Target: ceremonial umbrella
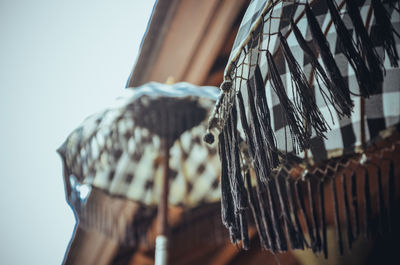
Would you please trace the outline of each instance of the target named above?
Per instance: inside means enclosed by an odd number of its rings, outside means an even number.
[[[121,243],[132,246],[138,246],[145,236],[154,214],[151,208],[158,205],[158,234],[156,248],[156,264],[166,264],[167,216],[168,201],[174,205],[184,205],[189,208],[204,203],[217,201],[220,197],[220,190],[218,186],[219,166],[216,148],[205,145],[201,140],[206,128],[205,120],[218,95],[218,90],[214,87],[199,87],[186,83],[169,84],[149,83],[140,87],[127,89],[124,96],[118,99],[117,103],[103,111],[88,118],[76,129],[71,134],[59,149],[64,165],[64,172],[67,200],[73,209],[81,226],[87,228],[94,228],[107,235],[118,239]],[[122,211],[118,202],[119,198],[123,198],[140,203],[140,207],[133,211]],[[92,198],[90,193],[97,193],[96,197]]]
[[[372,214],[376,209],[383,225],[395,199],[395,166],[400,159],[397,155],[400,112],[399,25],[399,1],[312,0],[308,1],[253,0],[249,5],[237,34],[225,71],[219,99],[210,118],[206,140],[218,136],[222,170],[221,182],[222,190],[222,216],[224,224],[229,229],[233,242],[241,242],[247,248],[246,211],[251,209],[259,234],[262,246],[275,252],[288,250],[289,246],[294,249],[309,247],[316,252],[323,251],[327,257],[326,234],[327,203],[332,204],[331,210],[335,220],[340,252],[343,248],[340,219],[345,219],[349,248],[358,235],[361,223],[366,235],[370,235]],[[331,183],[330,199],[326,199],[324,183]],[[372,169],[377,177],[377,185],[371,185]],[[338,191],[335,182],[342,178],[342,188]],[[372,205],[372,193],[376,193],[377,203]],[[306,225],[300,224],[299,217],[304,217]],[[303,235],[307,231],[310,237],[308,242]],[[359,222],[359,212],[363,214],[364,220]],[[338,201],[345,202],[339,210]],[[250,176],[254,176],[255,185]]]

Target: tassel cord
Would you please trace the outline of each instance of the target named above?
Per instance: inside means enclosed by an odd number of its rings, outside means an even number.
[[[315,79],[317,83],[319,90],[326,105],[328,106],[327,102],[329,102],[340,116],[350,115],[351,111],[347,106],[343,104],[342,98],[340,95],[340,90],[327,74],[319,62],[316,56],[307,43],[296,24],[291,19],[291,28],[298,43],[301,48],[308,57],[315,72]],[[329,95],[325,92],[320,82],[327,88]],[[333,117],[331,111],[330,114],[333,122]]]
[[[293,146],[295,147],[296,145],[300,147],[300,150],[304,150],[308,148],[309,144],[309,138],[303,125],[301,119],[297,113],[294,109],[293,105],[287,96],[286,91],[272,56],[270,52],[266,51],[269,70],[271,85],[278,97],[284,111],[283,111],[291,132]]]
[[[376,91],[376,87],[375,80],[371,79],[371,75],[361,56],[361,51],[357,49],[357,46],[353,40],[350,34],[340,16],[335,0],[328,0],[326,1],[334,26],[335,26],[339,41],[341,45],[341,49],[343,53],[352,67],[355,73],[358,82],[361,95],[368,98],[372,91]]]
[[[346,82],[341,74],[339,69],[330,50],[329,45],[326,38],[323,33],[315,16],[311,10],[310,6],[307,3],[305,6],[306,15],[310,30],[319,52],[326,68],[327,68],[327,72],[331,79],[337,89],[333,90],[329,90],[335,94],[334,98],[341,99],[334,102],[341,105],[339,105],[342,110],[344,114],[349,116],[351,114],[351,110],[354,104],[350,97],[350,91],[348,86]]]
[[[326,122],[315,101],[312,88],[309,84],[307,79],[304,73],[300,67],[292,53],[286,40],[279,31],[278,36],[280,40],[280,44],[291,74],[292,79],[294,82],[298,96],[300,97],[300,103],[295,104],[296,109],[302,116],[304,120],[305,118],[307,125],[309,122],[315,130],[317,134],[322,137],[325,137],[324,132],[326,132],[328,128]]]

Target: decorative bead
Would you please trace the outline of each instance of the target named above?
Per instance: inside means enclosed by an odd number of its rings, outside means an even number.
[[[204,136],[203,139],[206,143],[211,144],[213,143],[215,139],[213,134],[211,132],[207,132]]]
[[[232,86],[232,81],[228,80],[225,80],[220,86],[221,90],[224,92],[229,92],[231,90]]]

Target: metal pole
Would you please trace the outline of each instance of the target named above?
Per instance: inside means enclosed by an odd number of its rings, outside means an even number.
[[[164,169],[161,186],[162,187],[158,207],[157,224],[157,228],[158,234],[156,238],[155,263],[155,265],[167,265],[168,253],[168,239],[167,235],[168,225],[168,201],[169,179],[169,140],[163,140],[162,142],[163,146],[162,146],[164,154]]]

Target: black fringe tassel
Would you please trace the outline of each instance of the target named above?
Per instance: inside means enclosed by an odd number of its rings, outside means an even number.
[[[355,171],[351,177],[351,186],[352,202],[354,218],[355,225],[354,234],[354,238],[358,238],[358,236],[360,232],[360,224],[359,220],[358,203],[357,184],[357,176]]]
[[[254,75],[253,84],[255,95],[255,103],[256,111],[260,125],[260,130],[266,145],[267,145],[265,149],[266,153],[267,165],[271,168],[275,168],[279,163],[276,144],[273,132],[271,125],[271,121],[269,109],[267,102],[265,91],[265,87],[262,75],[258,65],[255,68]]]
[[[325,214],[325,201],[324,182],[322,179],[318,184],[318,192],[320,200],[319,208],[320,212],[320,221],[322,228],[322,248],[324,255],[324,256],[327,260],[328,256],[328,248],[327,243],[328,245],[327,238],[327,230]]]
[[[277,188],[278,197],[281,208],[281,214],[282,218],[287,230],[287,234],[290,241],[291,247],[293,249],[299,249],[301,248],[301,244],[298,239],[296,230],[291,217],[291,214],[289,206],[288,197],[288,192],[286,188],[285,177],[287,176],[283,176],[284,173],[281,170],[281,174],[278,174],[275,179],[275,184]]]
[[[311,223],[311,219],[309,215],[307,213],[304,200],[304,194],[302,188],[301,182],[300,181],[296,181],[295,186],[295,190],[300,207],[300,211],[301,213],[304,217],[306,223],[307,231],[310,237],[310,244],[308,244],[313,250],[314,248],[313,247],[315,244],[315,240],[314,231]]]
[[[242,126],[246,139],[246,141],[251,159],[255,159],[256,150],[255,149],[255,144],[253,139],[251,136],[251,131],[248,124],[246,115],[245,110],[244,102],[241,90],[240,89],[237,95],[239,111],[240,119]]]
[[[377,204],[377,213],[379,220],[379,227],[378,225],[379,232],[382,236],[387,223],[386,217],[387,215],[384,200],[384,194],[382,180],[381,170],[379,166],[377,166],[377,179],[378,185]]]
[[[234,104],[231,113],[230,117],[231,121],[228,123],[230,128],[232,141],[231,146],[231,153],[233,156],[234,169],[234,173],[230,179],[231,187],[233,194],[236,215],[239,220],[237,221],[240,226],[240,232],[242,244],[243,249],[249,249],[249,244],[248,229],[246,215],[246,209],[248,208],[247,201],[248,203],[247,193],[245,189],[244,182],[241,169],[241,165],[239,153],[239,139],[237,129],[237,115],[236,104]]]
[[[250,79],[247,83],[249,113],[249,117],[251,126],[250,131],[251,129],[251,138],[248,132],[249,138],[253,139],[254,151],[255,151],[254,155],[255,165],[254,165],[257,177],[261,179],[263,183],[267,183],[270,177],[271,169],[270,164],[269,164],[266,156],[270,151],[265,151],[265,142],[263,138],[260,130],[261,126],[260,122],[258,118],[255,106],[253,90],[257,89],[253,87],[253,83]]]
[[[267,236],[269,240],[271,243],[271,249],[274,253],[275,252],[279,250],[279,242],[277,237],[278,233],[275,226],[273,225],[271,209],[270,208],[271,205],[268,204],[265,184],[261,182],[259,178],[257,178],[257,194],[262,216],[263,224],[267,232]]]
[[[294,198],[294,191],[293,189],[294,181],[291,180],[290,175],[288,175],[285,180],[286,188],[288,196],[289,204],[289,208],[291,213],[294,217],[295,221],[295,233],[296,231],[298,245],[298,249],[303,249],[308,246],[307,242],[306,242],[302,227],[300,223],[299,216],[299,209],[297,204]]]
[[[230,143],[230,148],[231,160],[232,164],[231,166],[233,171],[230,177],[230,183],[234,201],[235,208],[237,213],[244,211],[247,207],[247,194],[245,190],[243,178],[241,171],[241,165],[239,153],[239,140],[237,130],[237,115],[236,104],[234,104],[231,111],[230,120],[227,125],[229,129],[228,134],[231,140]]]
[[[343,243],[341,229],[340,219],[339,212],[339,208],[337,196],[336,181],[334,177],[331,180],[331,185],[333,197],[333,207],[335,224],[337,237],[338,244],[339,250],[340,255],[343,255]]]
[[[309,138],[303,125],[302,120],[297,111],[296,112],[292,103],[288,97],[280,76],[272,56],[270,52],[266,51],[268,65],[271,85],[278,97],[284,113],[285,117],[290,129],[292,138],[293,148],[300,147],[301,151],[309,147]]]
[[[371,77],[370,73],[362,57],[361,58],[361,53],[358,49],[350,34],[341,18],[335,1],[331,0],[327,0],[326,2],[331,15],[331,18],[335,26],[338,37],[342,51],[353,68],[358,82],[361,95],[368,98],[372,91],[376,91],[377,86],[376,86],[375,82]]]
[[[235,243],[236,234],[235,229],[231,229],[231,227],[236,227],[236,221],[235,223],[233,200],[232,195],[230,189],[229,177],[228,173],[229,169],[226,148],[225,137],[223,136],[227,133],[222,132],[219,136],[219,154],[221,162],[221,215],[222,221],[225,227],[229,229],[230,236],[233,243]]]
[[[253,217],[258,233],[260,241],[262,248],[266,250],[272,248],[268,233],[262,223],[262,214],[258,203],[253,191],[251,180],[250,172],[248,170],[245,174],[245,179],[247,187],[247,191],[250,209],[251,209]]]
[[[311,177],[310,176],[306,176],[306,180],[307,184],[309,201],[310,211],[312,217],[314,236],[315,234],[315,238],[314,245],[312,242],[311,247],[314,252],[320,252],[322,248],[320,232],[318,221],[318,217],[317,214],[315,201],[314,194],[312,187]]]
[[[335,103],[338,103],[344,114],[349,115],[351,114],[351,110],[353,106],[353,102],[350,97],[350,91],[348,86],[339,69],[329,48],[329,44],[323,33],[315,16],[311,10],[309,4],[306,4],[305,7],[306,15],[310,30],[314,40],[317,45],[320,54],[331,80],[336,85],[337,90],[332,90],[329,92],[336,93],[334,97],[341,100],[335,101]]]
[[[277,243],[279,248],[279,251],[287,251],[288,249],[286,238],[284,233],[282,224],[284,224],[283,219],[282,221],[281,215],[277,214],[284,210],[280,209],[279,205],[277,201],[278,196],[277,192],[277,188],[275,184],[275,181],[270,181],[266,184],[267,190],[268,200],[270,209],[270,213],[272,217],[272,222],[274,229],[274,231],[276,234]]]
[[[340,116],[349,116],[351,113],[351,105],[346,105],[343,101],[342,92],[328,75],[323,68],[319,62],[316,56],[312,50],[308,45],[294,21],[292,19],[291,25],[294,35],[298,43],[304,52],[308,57],[315,72],[315,77],[320,91],[323,98],[325,102],[330,102]],[[321,81],[330,93],[328,97],[321,86]]]
[[[350,250],[351,248],[352,250],[352,243],[354,239],[353,235],[353,231],[351,222],[350,218],[351,218],[349,205],[349,201],[348,197],[347,188],[346,175],[344,174],[342,174],[342,178],[341,178],[343,194],[344,204],[344,217],[346,225],[347,239],[347,244]]]
[[[383,82],[383,78],[384,68],[383,63],[381,59],[374,48],[371,40],[366,29],[362,20],[360,12],[358,7],[356,1],[352,0],[346,0],[346,5],[349,16],[353,24],[357,39],[357,42],[360,48],[360,53],[363,58],[366,58],[371,75],[371,79],[377,84]],[[371,91],[372,94],[376,91]]]
[[[379,35],[379,39],[381,40],[386,51],[389,57],[390,62],[392,67],[398,67],[399,56],[397,51],[396,44],[393,33],[400,37],[399,33],[396,32],[390,20],[389,14],[383,5],[381,0],[370,0],[373,8],[374,14],[376,21],[376,26],[378,27],[377,34]]]
[[[298,112],[301,113],[307,124],[310,124],[315,130],[317,135],[321,137],[325,137],[324,134],[327,130],[327,124],[315,101],[313,93],[313,89],[310,85],[303,71],[293,55],[286,40],[279,31],[278,36],[280,40],[280,44],[291,74],[292,79],[296,87],[297,93],[300,99],[300,103],[295,100],[295,105]]]
[[[395,208],[395,204],[394,206],[395,200],[395,180],[394,162],[390,160],[389,165],[388,185],[388,195],[389,199],[388,208],[389,215],[388,213],[389,219],[389,223],[388,228],[391,233],[392,230],[392,224],[393,216],[395,216],[395,212],[394,214]]]
[[[365,201],[364,208],[364,234],[367,239],[371,236],[371,220],[372,210],[371,205],[370,186],[369,173],[367,168],[365,168],[364,181],[364,203]]]

